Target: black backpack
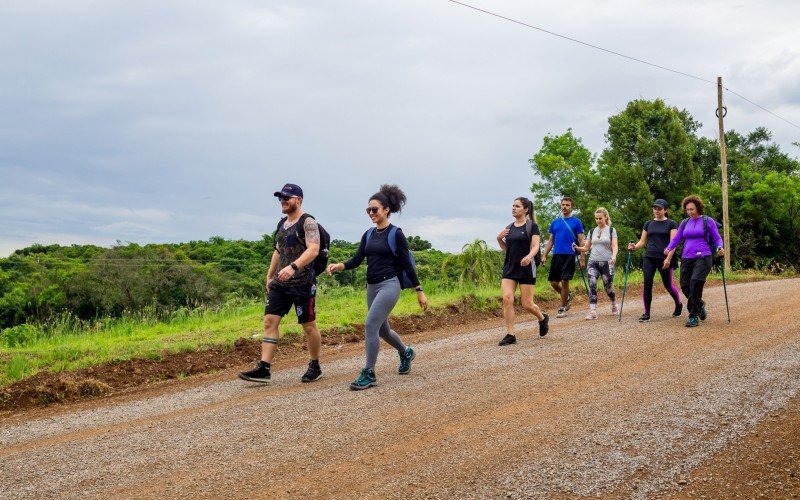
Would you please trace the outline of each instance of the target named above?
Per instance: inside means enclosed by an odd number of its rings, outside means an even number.
[[[530,219],[526,219],[525,230],[528,237],[532,239],[532,231],[534,222]],[[536,267],[541,266],[541,244],[539,250],[534,257],[534,263]],[[507,226],[507,229],[511,230],[514,225],[513,221],[512,223]]]
[[[327,266],[329,257],[330,239],[329,233],[325,230],[321,224],[317,223],[320,236],[320,244],[319,253],[312,262],[312,266],[315,276],[320,276],[325,270]],[[305,247],[305,234],[303,226],[306,218],[309,217],[315,220],[317,219],[308,213],[304,213],[297,222],[297,236]],[[277,227],[279,231],[281,225],[288,219],[284,216],[279,222]]]

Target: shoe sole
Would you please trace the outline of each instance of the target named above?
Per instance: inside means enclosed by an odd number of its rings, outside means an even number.
[[[514,342],[499,343],[498,346],[503,346],[512,345],[516,344],[516,341],[512,341]]]
[[[239,376],[240,379],[247,381],[255,382],[265,384],[269,384],[271,383],[271,379],[262,379],[250,377],[240,373]]]
[[[308,383],[313,382],[319,380],[323,377],[323,374],[321,372],[316,378],[310,379],[305,378],[301,377],[301,382],[304,383]]]
[[[360,386],[352,384],[349,385],[350,390],[357,391],[364,390],[377,385],[377,382],[372,382],[365,386]]]
[[[647,319],[645,320],[641,319],[637,320],[641,323],[646,323],[651,321],[651,319]]]
[[[398,374],[403,375],[410,373],[411,368],[410,365],[409,366],[408,370],[404,371],[402,371],[398,370]],[[409,363],[414,360],[417,352],[412,350],[412,355],[410,361],[409,359]]]

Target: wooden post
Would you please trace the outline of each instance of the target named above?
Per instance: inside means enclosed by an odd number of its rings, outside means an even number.
[[[722,92],[722,78],[718,77],[717,81],[718,93],[718,104],[717,113],[719,125],[720,143],[721,170],[723,223],[723,240],[725,251],[724,261],[725,271],[730,274],[730,244],[729,221],[728,198],[728,181],[726,151],[726,145],[724,131],[723,119],[727,110],[723,107]]]

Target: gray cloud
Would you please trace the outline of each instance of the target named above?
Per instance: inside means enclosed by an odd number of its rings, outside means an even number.
[[[370,222],[362,213],[368,197],[384,182],[399,183],[409,194],[409,205],[396,222],[432,241],[437,248],[456,250],[477,236],[490,241],[507,220],[512,198],[526,193],[533,179],[527,160],[540,148],[543,135],[572,129],[595,152],[601,151],[608,117],[632,99],[658,97],[687,110],[705,124],[702,133],[715,137],[715,86],[631,62],[445,2],[241,2],[139,2],[126,4],[84,1],[14,3],[0,7],[0,176],[0,254],[33,243],[186,241],[211,237],[254,238],[271,231],[280,210],[270,194],[287,180],[300,183],[306,191],[306,208],[317,215],[336,238],[356,240]],[[478,6],[711,80],[722,74],[728,86],[799,122],[796,20],[800,9],[795,2],[738,3],[682,1],[678,3],[611,1],[599,9],[589,1],[554,5],[509,0],[498,2],[475,1]],[[730,127],[742,131],[765,124],[788,152],[800,132],[734,97],[728,97]]]

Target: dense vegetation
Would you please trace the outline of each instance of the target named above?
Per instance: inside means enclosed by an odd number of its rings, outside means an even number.
[[[622,112],[610,118],[606,136],[607,146],[598,156],[589,151],[571,131],[545,137],[543,146],[529,161],[541,180],[532,184],[536,207],[544,222],[549,222],[557,213],[559,200],[563,194],[575,199],[583,224],[593,224],[593,210],[600,206],[607,207],[623,241],[638,239],[643,223],[652,217],[651,204],[655,198],[667,200],[673,218],[681,221],[680,201],[688,194],[699,194],[705,202],[708,214],[722,221],[721,178],[719,141],[697,136],[700,125],[687,111],[668,106],[661,100],[633,100]],[[726,131],[732,261],[733,267],[781,270],[789,267],[800,270],[800,163],[771,142],[771,133],[762,127],[743,135],[735,130]]]

